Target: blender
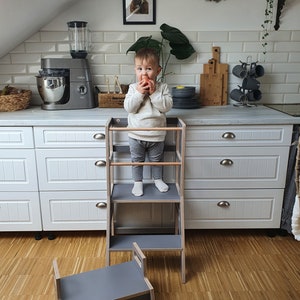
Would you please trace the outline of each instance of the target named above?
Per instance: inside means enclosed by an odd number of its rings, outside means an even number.
[[[70,53],[73,59],[74,58],[78,58],[82,59],[86,58],[86,57],[88,53],[88,46],[89,41],[88,34],[89,34],[87,26],[87,22],[83,21],[71,21],[67,23],[68,27],[69,36],[70,44]]]

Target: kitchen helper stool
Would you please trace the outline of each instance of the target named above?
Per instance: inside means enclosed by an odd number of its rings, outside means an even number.
[[[150,282],[146,276],[146,258],[137,243],[133,242],[132,259],[131,261],[103,268],[64,277],[60,277],[56,259],[53,260],[53,265],[56,290],[56,295],[58,300],[97,300],[127,299],[148,300],[155,300],[154,290]]]

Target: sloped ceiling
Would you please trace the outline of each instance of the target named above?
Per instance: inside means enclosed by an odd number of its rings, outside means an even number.
[[[69,7],[74,3],[78,2],[78,0],[0,0],[0,58],[8,53],[25,40],[27,39],[48,23],[59,14]]]

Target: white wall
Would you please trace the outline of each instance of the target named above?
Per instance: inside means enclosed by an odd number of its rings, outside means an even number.
[[[111,31],[116,30],[120,30],[124,31],[131,30],[156,30],[163,22],[180,28],[185,31],[201,31],[228,30],[232,31],[255,30],[260,30],[260,26],[263,21],[264,17],[265,0],[222,0],[218,3],[202,0],[157,0],[157,25],[123,25],[122,16],[122,0],[81,0],[64,12],[42,29],[47,30],[61,30],[70,19],[83,19],[89,22],[91,30],[107,30]],[[282,13],[282,30],[291,30],[300,29],[299,15],[300,9],[300,0],[286,0],[286,7]]]

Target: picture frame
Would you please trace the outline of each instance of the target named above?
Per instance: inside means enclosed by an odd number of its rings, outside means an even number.
[[[123,0],[123,25],[138,24],[156,24],[156,0]]]

